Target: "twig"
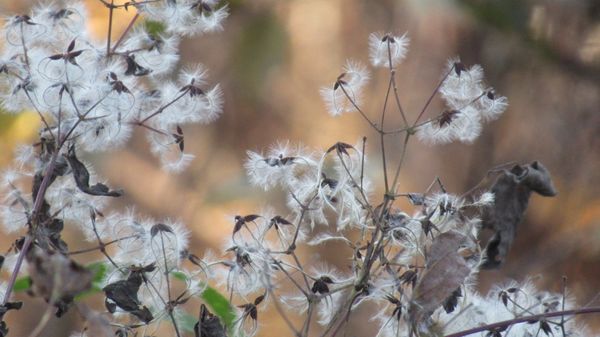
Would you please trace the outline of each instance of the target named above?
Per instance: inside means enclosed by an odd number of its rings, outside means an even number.
[[[444,337],[461,337],[466,336],[480,332],[503,328],[516,324],[531,321],[538,321],[541,319],[569,315],[578,315],[592,313],[600,313],[600,306],[596,306],[594,307],[566,310],[520,317],[490,324],[447,335]]]
[[[115,0],[111,0],[110,4],[106,4],[109,9],[109,19],[107,37],[106,56],[108,61],[110,57],[111,47],[112,26],[113,21],[114,1]]]
[[[117,49],[124,40],[124,39],[131,29],[139,17],[140,16],[138,11],[131,20],[128,25],[112,48],[112,53],[115,53]]]
[[[435,88],[434,90],[428,99],[426,103],[419,114],[417,118],[413,124],[413,127],[416,126],[420,119],[423,115],[440,88],[450,74],[454,69],[453,65],[443,77]]]

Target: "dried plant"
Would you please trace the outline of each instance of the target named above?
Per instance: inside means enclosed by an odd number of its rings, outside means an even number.
[[[207,70],[201,66],[184,69],[174,81],[169,76],[178,60],[178,40],[185,36],[219,30],[228,8],[214,0],[166,0],[132,1],[117,5],[112,1],[99,0],[107,7],[108,29],[106,41],[99,44],[86,35],[86,10],[80,2],[45,5],[28,14],[9,17],[3,31],[6,38],[0,64],[0,100],[8,112],[36,111],[42,123],[37,144],[18,148],[14,168],[3,173],[1,214],[4,231],[20,235],[8,254],[1,259],[11,278],[2,283],[3,299],[0,309],[0,336],[11,335],[3,317],[8,311],[21,309],[23,303],[11,301],[13,292],[25,290],[49,303],[46,311],[30,336],[41,335],[52,313],[59,317],[74,306],[85,320],[85,328],[72,336],[140,336],[159,335],[211,337],[256,335],[264,307],[273,305],[294,336],[340,336],[357,307],[372,302],[379,336],[536,336],[541,335],[588,336],[570,317],[576,314],[600,311],[598,307],[575,309],[565,293],[553,294],[536,289],[531,282],[499,286],[484,296],[474,289],[481,268],[498,267],[505,259],[533,191],[548,197],[556,194],[549,172],[540,162],[489,171],[500,175],[492,186],[479,185],[465,194],[448,193],[439,177],[423,192],[400,191],[400,173],[412,138],[431,144],[474,141],[483,129],[483,123],[500,117],[508,102],[485,83],[481,66],[466,67],[459,59],[451,59],[430,97],[415,115],[404,111],[396,83],[396,69],[408,54],[408,35],[373,33],[369,38],[371,65],[387,72],[389,79],[378,121],[362,106],[363,91],[371,76],[366,65],[350,60],[335,81],[320,91],[331,115],[357,112],[378,135],[383,172],[366,173],[365,137],[356,144],[340,141],[320,151],[280,142],[264,153],[249,151],[245,165],[250,181],[260,189],[280,189],[287,195],[287,211],[236,215],[222,254],[206,253],[202,258],[189,249],[187,228],[177,221],[145,219],[132,212],[111,212],[106,199],[121,197],[125,192],[104,182],[83,159],[91,152],[112,151],[127,144],[134,128],[145,130],[152,152],[157,155],[166,171],[182,171],[194,156],[185,152],[184,124],[213,122],[222,111],[221,87],[207,85]],[[302,259],[297,247],[322,246],[334,241],[343,244],[349,267],[343,270]],[[90,243],[89,249],[73,251],[61,235],[65,225],[80,229]],[[136,10],[136,14],[118,40],[112,34],[112,17],[120,10]],[[103,259],[86,267],[76,262],[78,254],[101,252]],[[399,158],[390,158],[385,145],[396,136],[403,144]],[[84,295],[104,297],[105,308],[89,308],[79,300]],[[429,105],[439,93],[448,108],[436,114],[428,113]],[[493,229],[494,235],[483,250],[479,243],[481,229]],[[393,128],[385,118],[392,112],[401,115],[402,125]],[[406,197],[414,206],[412,210],[399,210],[394,201]],[[384,196],[375,195],[372,177],[382,182]],[[191,306],[198,314],[187,313]]]

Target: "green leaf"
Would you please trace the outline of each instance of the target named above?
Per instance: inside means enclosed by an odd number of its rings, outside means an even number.
[[[108,268],[106,264],[102,262],[96,262],[86,266],[86,269],[90,270],[93,273],[92,284],[91,288],[88,290],[78,294],[75,298],[76,301],[80,300],[88,296],[98,293],[102,291],[102,287],[101,286],[104,279],[105,279]]]
[[[163,22],[149,20],[145,20],[143,24],[144,27],[146,32],[151,36],[156,38],[166,30],[166,26]]]
[[[99,283],[103,281],[106,275],[108,268],[106,264],[102,262],[96,262],[86,266],[87,269],[91,271],[94,275],[94,276],[92,280],[93,283]]]
[[[179,280],[184,282],[188,280],[188,278],[186,274],[182,272],[177,271],[173,271],[172,273],[171,271],[171,275],[175,278]]]
[[[236,317],[233,307],[227,299],[215,289],[209,286],[207,286],[203,293],[200,295],[203,300],[213,313],[219,317],[228,330],[232,330],[234,326],[234,322]]]
[[[23,292],[29,290],[31,286],[31,280],[29,276],[25,276],[17,279],[14,284],[13,289],[14,292]]]

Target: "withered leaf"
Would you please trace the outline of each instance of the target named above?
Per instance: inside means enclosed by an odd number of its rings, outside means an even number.
[[[218,317],[210,312],[203,303],[200,308],[199,319],[194,328],[195,337],[227,337],[226,329],[220,321]]]
[[[490,190],[495,196],[494,204],[484,209],[482,217],[482,227],[493,230],[495,234],[488,242],[482,256],[481,269],[497,268],[503,263],[516,236],[517,226],[521,221],[526,210],[531,193],[535,192],[543,196],[553,196],[557,193],[547,169],[540,163],[536,161],[526,165],[515,165],[512,169],[504,171],[497,179]]]
[[[147,268],[141,268],[132,271],[126,280],[120,280],[110,284],[103,288],[107,299],[106,299],[105,303],[109,312],[114,312],[116,306],[130,313],[146,323],[152,321],[153,317],[149,309],[141,304],[138,298],[138,292],[143,280],[143,273]]]
[[[68,309],[72,303],[75,296],[80,293],[87,290],[91,287],[93,275],[90,271],[63,255],[51,250],[47,250],[34,246],[27,253],[26,258],[28,262],[29,276],[32,283],[32,292],[37,296],[44,298],[47,302],[51,302],[57,308],[56,315],[58,317],[62,316]]]
[[[10,310],[19,310],[22,308],[23,302],[19,302],[21,301],[17,302],[7,302],[6,304],[2,305],[0,305],[0,317],[3,317],[6,312]]]
[[[458,232],[451,231],[440,234],[436,237],[433,242],[426,257],[426,267],[414,289],[408,309],[409,318],[411,323],[415,326],[419,323],[424,321],[452,295],[454,291],[462,285],[471,271],[463,257],[459,255],[458,250],[461,246],[471,245],[472,243],[468,237]]]
[[[75,180],[77,187],[83,192],[91,195],[102,196],[119,197],[124,193],[120,190],[111,190],[105,185],[101,183],[98,183],[92,186],[89,185],[90,175],[87,169],[83,163],[79,161],[76,155],[75,151],[74,146],[71,146],[66,157],[72,170],[73,176]]]

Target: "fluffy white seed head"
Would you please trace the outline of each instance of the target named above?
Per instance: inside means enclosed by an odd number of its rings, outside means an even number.
[[[390,62],[392,68],[399,64],[406,56],[408,50],[409,40],[406,33],[400,36],[396,36],[391,34],[384,34],[379,32],[370,34],[369,39],[369,53],[371,64],[375,67],[382,67],[386,68],[390,66]]]
[[[322,97],[327,107],[328,112],[333,116],[337,116],[345,112],[351,112],[356,110],[355,105],[360,107],[362,96],[362,92],[370,77],[369,73],[366,67],[359,62],[348,60],[345,65],[342,73],[338,78],[332,87],[322,87],[320,91]]]

